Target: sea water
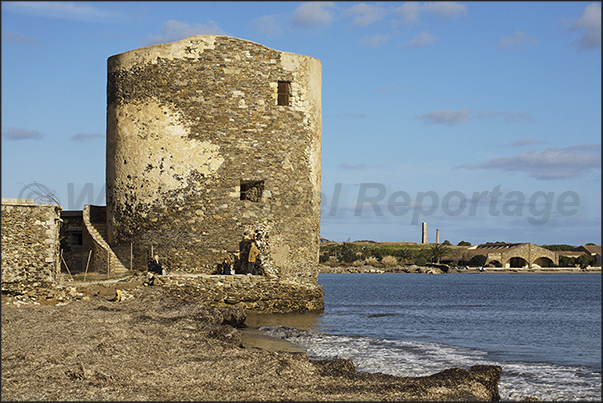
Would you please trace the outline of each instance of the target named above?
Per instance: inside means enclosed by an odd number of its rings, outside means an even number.
[[[599,273],[551,274],[466,273],[433,275],[425,274],[336,274],[324,273],[319,275],[319,284],[325,288],[325,311],[321,314],[301,315],[289,322],[304,324],[300,326],[261,326],[262,330],[273,336],[292,342],[304,348],[312,358],[351,358],[359,371],[378,372],[401,376],[427,376],[451,367],[466,368],[478,364],[500,365],[503,371],[499,386],[501,400],[520,400],[528,395],[543,400],[601,400],[601,277]]]

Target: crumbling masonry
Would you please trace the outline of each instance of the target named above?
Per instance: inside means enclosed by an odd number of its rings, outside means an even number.
[[[261,253],[257,272],[268,278],[312,286],[318,284],[321,160],[321,63],[317,59],[271,49],[253,42],[225,36],[203,36],[137,49],[108,58],[107,109],[107,201],[106,224],[109,244],[121,262],[127,267],[132,257],[134,268],[145,268],[151,247],[160,255],[170,270],[193,273],[212,273],[226,255],[244,260],[238,253],[243,235],[255,233]]]

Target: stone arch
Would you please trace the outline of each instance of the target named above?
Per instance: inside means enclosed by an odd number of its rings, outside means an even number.
[[[547,257],[540,257],[536,259],[535,259],[533,263],[541,267],[551,267],[555,265],[554,261]]]
[[[517,268],[524,267],[529,264],[528,263],[524,258],[518,256],[512,257],[509,260],[509,266],[513,268]]]
[[[494,267],[502,267],[502,263],[498,260],[492,260],[488,262],[488,265]]]

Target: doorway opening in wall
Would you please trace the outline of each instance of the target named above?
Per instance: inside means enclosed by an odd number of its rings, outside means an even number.
[[[264,188],[264,180],[260,181],[241,181],[240,186],[240,200],[248,200],[253,202],[257,202],[261,201]]]
[[[291,83],[290,81],[278,81],[278,86],[277,95],[278,93],[277,101],[277,105],[289,106],[290,105]]]

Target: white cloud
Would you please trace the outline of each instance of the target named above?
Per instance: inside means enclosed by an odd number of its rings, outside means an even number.
[[[421,7],[418,2],[406,2],[395,10],[395,13],[401,17],[405,23],[410,23],[418,21]]]
[[[584,34],[578,42],[578,46],[579,50],[584,51],[595,49],[601,49],[601,3],[592,3],[585,8],[580,18],[574,20],[570,28],[570,31],[578,30],[584,32]]]
[[[501,144],[501,146],[508,147],[521,147],[538,144],[545,144],[545,142],[543,141],[539,141],[534,138],[524,138],[526,139],[522,139],[514,141],[510,143],[505,144]]]
[[[360,39],[359,39],[358,43],[362,46],[370,48],[373,48],[381,45],[385,43],[389,40],[389,35],[376,35],[372,36],[366,36]]]
[[[162,25],[160,35],[150,35],[142,42],[146,45],[151,45],[161,43],[165,43],[177,41],[189,37],[199,35],[224,35],[225,33],[218,25],[215,21],[210,21],[206,24],[189,24],[185,22],[173,20],[169,20]]]
[[[384,18],[387,12],[383,7],[373,4],[361,3],[352,7],[344,12],[345,17],[353,16],[353,21],[352,23],[354,27],[361,27],[369,25],[375,22],[379,21]]]
[[[102,134],[98,133],[79,133],[70,137],[71,141],[82,142],[86,142],[90,140],[100,139],[106,137]]]
[[[16,32],[4,31],[2,33],[2,43],[25,44],[41,45],[37,39],[28,37]]]
[[[101,9],[90,5],[85,2],[66,2],[44,1],[26,1],[24,2],[2,2],[2,7],[3,11],[8,11],[22,14],[33,15],[38,17],[67,19],[85,22],[97,22],[106,23],[123,21],[123,16],[119,13],[114,11]]]
[[[307,28],[328,26],[333,20],[333,10],[335,7],[335,2],[308,2],[300,5],[296,10],[293,17],[293,27]]]
[[[438,124],[453,125],[466,122],[473,118],[478,119],[503,117],[506,122],[531,121],[532,117],[528,113],[522,112],[513,112],[505,111],[501,112],[491,111],[479,111],[471,115],[468,108],[463,108],[457,111],[449,110],[441,110],[429,112],[415,117],[415,118],[423,120],[429,124]]]
[[[470,119],[469,112],[467,108],[463,108],[458,111],[446,110],[442,110],[430,112],[416,117],[416,118],[424,120],[427,124],[437,124],[454,125],[468,121]]]
[[[416,2],[408,2],[397,8],[396,7],[395,13],[402,18],[403,22],[408,23],[418,22],[421,15],[424,14],[429,14],[434,15],[441,20],[452,19],[467,15],[467,6],[455,2],[428,2],[423,4]]]
[[[522,47],[524,48],[532,44],[537,44],[537,41],[532,37],[518,30],[517,30],[512,34],[504,37],[499,40],[499,46],[504,47]]]
[[[412,39],[403,44],[402,47],[407,48],[421,48],[431,46],[435,41],[436,37],[426,31],[421,31]]]
[[[43,134],[35,130],[24,129],[20,128],[8,128],[3,134],[6,140],[39,140],[43,138]]]
[[[256,32],[264,34],[279,34],[282,32],[281,25],[281,18],[276,15],[268,15],[253,20],[252,22]]]
[[[544,151],[528,151],[512,156],[495,158],[478,165],[464,164],[454,168],[496,170],[510,172],[524,172],[534,178],[541,180],[568,179],[580,177],[586,172],[595,171],[600,171],[601,163],[601,146],[588,144],[558,149],[556,148],[550,148]]]
[[[422,7],[423,10],[428,13],[434,14],[443,19],[452,19],[467,15],[467,6],[454,2],[442,1],[444,2],[432,2],[424,3]]]

